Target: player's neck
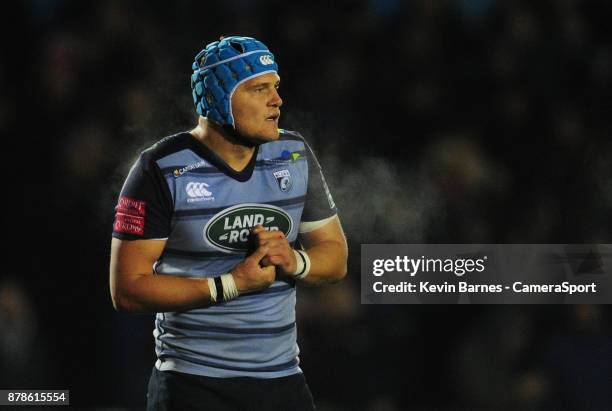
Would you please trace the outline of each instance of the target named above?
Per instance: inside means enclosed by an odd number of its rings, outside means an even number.
[[[218,126],[209,122],[205,118],[200,117],[198,125],[190,132],[195,138],[214,152],[223,160],[227,163],[227,165],[236,171],[242,171],[249,163],[256,148],[241,144],[230,137]]]

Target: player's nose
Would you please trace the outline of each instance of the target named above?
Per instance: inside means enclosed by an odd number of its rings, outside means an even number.
[[[278,107],[282,106],[283,103],[282,99],[279,94],[277,89],[275,88],[274,87],[273,92],[271,98],[268,105],[274,107]]]

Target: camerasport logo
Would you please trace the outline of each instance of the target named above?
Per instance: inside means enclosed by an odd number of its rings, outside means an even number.
[[[278,207],[269,205],[252,203],[235,205],[220,212],[211,218],[204,228],[204,239],[209,245],[222,251],[230,252],[237,251],[247,251],[249,247],[250,232],[256,225],[261,225],[268,230],[275,231],[282,231],[287,238],[291,232],[293,225],[291,217],[282,209]]]
[[[188,203],[203,201],[211,201],[215,199],[212,192],[207,189],[210,187],[208,184],[201,182],[189,182],[186,187],[186,192],[189,198],[187,200]]]

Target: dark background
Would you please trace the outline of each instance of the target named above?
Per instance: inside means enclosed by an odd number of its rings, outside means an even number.
[[[153,2],[30,0],[3,9],[3,56],[0,66],[0,128],[3,132],[5,258],[0,283],[0,388],[71,389],[71,403],[83,409],[139,409],[144,405],[147,379],[153,364],[152,316],[117,313],[112,308],[108,286],[108,258],[114,206],[123,178],[139,151],[165,135],[189,129],[196,123],[189,88],[192,57],[218,35],[252,35],[268,45],[279,63],[284,103],[281,127],[302,131],[316,149],[337,203],[350,246],[349,276],[343,284],[319,290],[299,290],[298,307],[302,367],[321,410],[397,410],[409,408],[495,408],[608,409],[612,407],[612,342],[609,306],[361,306],[358,296],[360,243],[611,243],[612,145],[610,138],[612,66],[611,3],[606,1],[387,0],[318,2],[261,1]]]

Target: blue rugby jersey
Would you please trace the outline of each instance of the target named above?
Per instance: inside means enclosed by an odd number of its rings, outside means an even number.
[[[188,133],[181,133],[166,138],[143,152],[131,170],[122,189],[116,210],[113,236],[120,239],[167,239],[165,249],[154,267],[154,273],[191,277],[214,277],[228,272],[246,256],[249,250],[248,235],[250,229],[259,223],[271,230],[283,230],[291,244],[296,242],[301,222],[317,221],[336,215],[336,209],[315,156],[301,136],[295,132],[281,130],[279,140],[260,145],[248,166],[241,172],[234,171],[213,152]],[[154,332],[157,358],[156,367],[160,370],[170,370],[213,377],[235,377],[276,378],[301,372],[298,365],[297,332],[295,318],[295,282],[278,277],[268,289],[242,295],[231,301],[204,308],[180,312],[157,313]]]

